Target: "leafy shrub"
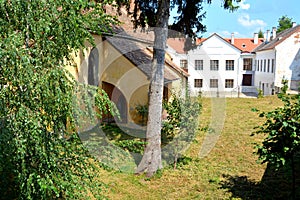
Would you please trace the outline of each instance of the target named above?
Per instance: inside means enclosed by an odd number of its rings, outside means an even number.
[[[135,140],[122,140],[114,142],[114,144],[124,149],[125,150],[130,152],[142,154],[144,151],[144,149],[147,143],[143,141]]]

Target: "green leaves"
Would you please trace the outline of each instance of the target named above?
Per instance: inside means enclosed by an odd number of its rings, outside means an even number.
[[[70,53],[84,48],[84,43],[88,41],[93,42],[93,38],[89,31],[101,33],[110,29],[111,25],[118,22],[114,18],[105,14],[102,6],[85,0],[80,1],[58,0],[39,1],[35,0],[23,1],[11,0],[0,2],[0,57],[1,61],[0,72],[0,194],[8,199],[84,199],[88,193],[100,196],[101,189],[94,190],[90,180],[93,165],[88,160],[88,156],[77,135],[76,124],[77,117],[83,113],[79,111],[78,101],[74,101],[78,90],[85,87],[76,82],[72,76],[65,69],[66,65],[74,64]],[[90,104],[86,101],[84,105],[92,109],[98,106],[103,113],[108,108],[113,110],[113,105],[106,96],[94,89],[97,103]]]
[[[292,96],[285,94],[285,87],[283,87],[283,91],[277,96],[284,102],[284,106],[269,112],[259,114],[260,117],[264,117],[266,119],[265,123],[257,128],[256,134],[262,134],[267,135],[261,145],[256,145],[257,152],[256,152],[259,156],[259,160],[264,163],[264,162],[268,162],[272,164],[278,168],[286,163],[290,163],[295,153],[300,152],[300,101],[299,94]]]

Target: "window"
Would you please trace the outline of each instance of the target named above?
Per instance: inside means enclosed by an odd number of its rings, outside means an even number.
[[[274,73],[275,63],[275,59],[272,59],[271,68],[271,73]]]
[[[233,71],[234,69],[234,60],[226,60],[226,70],[229,71]]]
[[[187,69],[188,68],[187,61],[188,60],[182,59],[184,60],[180,60],[180,67],[184,69]]]
[[[252,59],[250,58],[244,58],[243,61],[243,70],[252,70]]]
[[[263,60],[261,60],[260,71],[264,70],[263,69]]]
[[[270,59],[268,59],[267,72],[270,72]]]
[[[195,60],[195,70],[203,70],[203,60]]]
[[[202,88],[203,86],[203,79],[194,79],[194,87],[197,88]]]
[[[219,60],[210,60],[210,70],[213,71],[218,71],[219,69]]]
[[[264,67],[263,72],[266,72],[266,59],[264,59]]]
[[[218,88],[218,79],[210,79],[210,88]]]
[[[233,88],[234,84],[234,79],[225,79],[225,88]]]
[[[259,66],[260,62],[258,59],[257,64],[256,72],[257,71],[261,70],[259,69],[260,65]]]

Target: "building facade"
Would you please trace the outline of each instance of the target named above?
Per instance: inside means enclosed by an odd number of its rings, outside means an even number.
[[[300,79],[300,25],[295,25],[291,28],[286,30],[276,35],[276,28],[273,28],[272,32],[267,31],[264,38],[259,38],[256,32],[253,38],[234,38],[234,34],[229,38],[223,38],[214,32],[210,37],[197,40],[197,47],[186,52],[183,51],[184,43],[184,39],[168,39],[168,51],[176,64],[180,66],[190,74],[188,81],[190,89],[192,95],[196,95],[200,92],[205,96],[214,96],[237,97],[241,95],[254,96],[261,90],[264,95],[270,95],[279,91],[282,86],[281,82],[284,79],[288,80],[290,90],[298,90]]]

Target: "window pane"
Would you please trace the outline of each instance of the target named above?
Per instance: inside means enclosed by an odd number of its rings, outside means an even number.
[[[232,79],[225,79],[225,88],[233,88],[234,86],[234,80]]]
[[[210,79],[210,88],[218,88],[218,79]]]
[[[180,67],[184,69],[187,69],[188,68],[187,64],[187,60],[180,60]]]
[[[195,70],[203,70],[203,60],[195,60]]]
[[[194,87],[197,88],[202,88],[203,83],[203,79],[194,79]]]
[[[243,70],[252,70],[252,59],[250,58],[244,58],[243,61]]]
[[[226,70],[228,70],[233,71],[234,69],[234,60],[226,60]]]
[[[210,70],[214,71],[218,71],[219,67],[219,61],[217,60],[210,60]]]

